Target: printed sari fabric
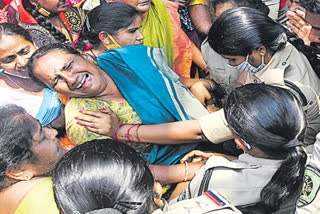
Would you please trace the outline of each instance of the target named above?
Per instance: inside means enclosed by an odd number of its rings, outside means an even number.
[[[120,48],[112,49],[100,55],[97,59],[98,64],[103,70],[107,72],[116,84],[123,95],[137,113],[141,119],[143,124],[157,124],[181,120],[196,119],[209,113],[206,110],[202,105],[179,80],[179,76],[170,69],[166,62],[163,49],[149,47],[142,45],[135,45]],[[174,164],[181,159],[183,155],[195,148],[198,144],[164,145],[154,144],[149,156],[147,157],[147,161],[153,164],[164,165]]]
[[[176,72],[179,76],[186,77],[190,77],[190,72],[192,61],[192,44],[190,40],[180,27],[180,17],[178,11],[178,5],[172,2],[164,0],[152,0],[151,6],[149,10],[144,18],[142,25],[141,31],[145,38],[144,37],[143,43],[144,45],[157,48],[164,47],[166,59],[168,64],[170,68]]]
[[[92,132],[88,130],[83,126],[77,124],[75,117],[79,115],[79,110],[85,110],[100,111],[100,109],[105,109],[109,108],[116,114],[119,119],[119,123],[140,124],[141,122],[140,118],[130,105],[126,102],[114,101],[97,98],[71,98],[67,103],[65,109],[66,128],[68,137],[77,145],[79,145],[87,141],[90,141],[95,139],[99,139],[112,138],[109,136],[101,135],[97,133]],[[124,142],[135,149],[138,153],[143,154],[149,154],[151,147],[148,143],[140,143],[138,142],[134,143],[128,142]]]

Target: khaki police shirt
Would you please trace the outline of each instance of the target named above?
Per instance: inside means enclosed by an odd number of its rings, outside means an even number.
[[[276,52],[264,69],[256,73],[247,73],[247,78],[245,84],[254,83],[263,83],[287,88],[283,80],[287,80],[295,84],[303,93],[307,100],[307,105],[302,108],[306,113],[308,122],[305,137],[305,144],[310,144],[314,143],[316,134],[320,131],[319,97],[320,91],[320,81],[319,79],[313,70],[306,57],[288,42],[286,46],[283,50]],[[224,113],[222,109],[200,119],[200,126],[204,135],[213,143],[219,143],[232,138],[232,133],[229,129],[226,121],[224,117]],[[297,94],[294,90],[290,90],[294,93]]]
[[[267,159],[254,157],[248,154],[241,154],[238,159],[232,161],[220,156],[214,156],[210,157],[204,166],[198,171],[196,175],[182,193],[175,199],[172,201],[180,201],[196,197],[199,195],[199,191],[214,190],[220,194],[229,202],[235,206],[245,205],[255,203],[260,201],[260,192],[271,179],[274,174],[279,167],[282,161],[278,160]],[[201,189],[204,181],[203,180],[205,176],[208,181],[208,189]],[[207,172],[209,170],[212,172]]]

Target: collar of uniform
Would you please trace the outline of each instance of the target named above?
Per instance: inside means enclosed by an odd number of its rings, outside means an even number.
[[[246,153],[245,154],[241,154],[238,158],[239,161],[244,162],[251,165],[270,165],[279,164],[283,161],[282,160],[268,159],[264,158],[260,158],[252,156]]]
[[[280,85],[284,86],[284,73],[285,69],[289,66],[289,64],[288,60],[290,56],[293,49],[293,47],[288,41],[285,47],[285,48],[275,53],[269,62],[265,67],[265,68],[258,72],[254,74],[249,74],[254,75],[266,84],[275,85]]]

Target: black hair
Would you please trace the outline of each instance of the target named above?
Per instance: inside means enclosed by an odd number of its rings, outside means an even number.
[[[6,172],[16,166],[23,161],[29,159],[33,156],[33,152],[31,150],[33,139],[32,133],[33,133],[34,126],[30,118],[22,107],[15,105],[0,106],[0,191],[5,187],[3,183],[6,177]]]
[[[209,3],[213,9],[216,9],[216,6],[220,4],[230,3],[236,6],[237,7],[247,7],[256,9],[260,11],[266,15],[268,15],[270,11],[270,10],[265,4],[262,0],[209,0]]]
[[[106,32],[112,36],[117,34],[120,29],[124,29],[131,25],[135,20],[140,13],[131,5],[119,2],[111,2],[109,3],[104,3],[96,7],[90,11],[87,15],[86,20],[79,37],[79,42],[74,47],[83,50],[85,49],[85,44],[92,44],[96,48],[101,42],[98,36],[98,34],[102,31]]]
[[[284,48],[287,40],[284,28],[280,25],[264,14],[256,9],[243,7],[228,9],[220,15],[213,24],[208,33],[208,41],[211,47],[219,54],[235,56],[246,56],[263,45],[272,55],[276,52]]]
[[[52,178],[53,182],[53,188],[56,201],[62,212],[70,214],[86,213],[97,210],[114,210],[121,213],[150,213],[154,210],[153,193],[154,178],[144,159],[129,146],[120,142],[109,139],[103,139],[101,140],[95,140],[88,142],[74,148],[70,151],[61,159],[57,165]]]
[[[304,133],[306,122],[305,116],[299,102],[296,98],[289,90],[279,87],[262,84],[248,84],[234,90],[229,96],[224,107],[226,119],[230,127],[237,136],[245,142],[260,149],[271,158],[278,159],[283,159],[282,163],[269,182],[263,189],[260,194],[261,202],[249,207],[238,207],[245,213],[273,213],[278,210],[281,205],[291,197],[298,198],[303,182],[303,178],[307,156],[303,149],[299,145]],[[299,144],[289,145],[291,141],[299,142]]]
[[[67,44],[53,43],[41,47],[35,51],[28,61],[27,68],[30,77],[41,86],[45,88],[47,88],[47,86],[40,80],[34,75],[34,67],[37,59],[44,55],[53,50],[59,50],[68,53],[68,54],[81,55],[78,51],[71,47],[71,45]]]
[[[303,7],[308,11],[312,13],[319,14],[320,14],[320,1],[318,0],[299,0],[299,4]]]
[[[25,10],[30,13],[35,20],[36,20],[38,24],[47,30],[57,41],[58,42],[64,42],[68,41],[65,35],[62,33],[56,28],[54,26],[51,22],[48,17],[41,15],[43,14],[38,13],[35,6],[30,3],[30,0],[22,0],[22,3]]]
[[[0,40],[2,36],[2,34],[9,35],[14,35],[23,37],[26,40],[32,43],[33,43],[32,37],[31,36],[28,31],[16,24],[8,23],[1,23],[0,26]]]

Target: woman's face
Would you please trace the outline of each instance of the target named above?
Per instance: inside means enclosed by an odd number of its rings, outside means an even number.
[[[16,73],[18,74],[21,72],[27,72],[23,70],[32,54],[36,51],[36,47],[30,42],[26,40],[21,36],[17,35],[9,35],[3,34],[1,35],[0,46],[0,67],[12,73]]]
[[[132,45],[138,45],[142,44],[142,40],[145,39],[140,30],[141,26],[142,20],[141,16],[137,16],[137,17],[133,23],[125,29],[120,29],[117,34],[113,36],[114,38],[118,43],[121,47]]]
[[[65,0],[38,0],[37,2],[46,9],[52,12],[58,13],[61,12],[66,11],[67,7],[66,2]]]
[[[40,123],[35,119],[32,116],[28,115],[28,119],[32,120],[33,128],[33,133],[32,131],[33,139],[31,150],[37,159],[36,163],[30,165],[34,172],[34,176],[43,175],[53,170],[55,166],[65,153],[65,151],[60,144],[60,140],[56,137],[58,132],[54,129],[51,129],[46,127],[42,127]]]
[[[149,11],[151,3],[151,0],[112,0],[115,2],[120,2],[128,4],[136,8],[136,10],[137,10],[141,13],[145,13]],[[109,0],[104,0],[107,2],[112,2]]]
[[[259,51],[255,50],[254,50],[250,56],[249,54],[248,61],[249,63],[255,67],[257,67],[261,65],[262,63],[261,55]],[[230,65],[232,66],[236,66],[241,64],[242,62],[246,60],[246,56],[237,56],[225,55],[221,55],[223,58],[227,59]]]
[[[91,58],[67,53],[62,50],[55,49],[50,51],[46,54],[38,58],[35,63],[34,70],[34,75],[51,89],[56,91],[68,97],[95,97],[100,96],[104,92],[106,88],[108,83],[105,77],[105,72],[92,62]]]

